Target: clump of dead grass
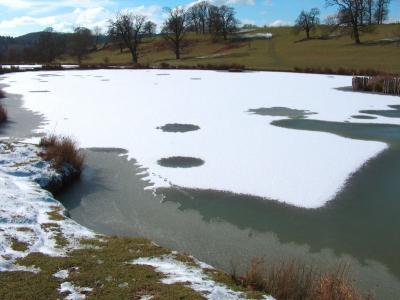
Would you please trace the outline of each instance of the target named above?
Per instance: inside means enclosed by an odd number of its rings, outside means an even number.
[[[84,155],[81,150],[80,150],[76,141],[70,137],[58,136],[51,134],[42,138],[40,142],[39,146],[45,148],[41,155],[45,160],[50,161],[55,169],[60,170],[68,166],[72,167],[77,174],[81,173],[84,161]]]
[[[323,273],[312,267],[298,261],[288,261],[270,264],[265,264],[263,259],[257,258],[252,260],[251,264],[246,273],[242,276],[238,276],[236,272],[231,275],[236,283],[242,286],[256,291],[260,291],[272,295],[275,299],[298,300],[363,300],[372,299],[372,295],[363,295],[355,286],[355,282],[349,279],[348,266],[341,266],[334,272],[329,272]]]

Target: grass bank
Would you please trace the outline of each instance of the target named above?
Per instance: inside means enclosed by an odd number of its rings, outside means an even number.
[[[351,37],[337,33],[327,35],[325,27],[321,26],[313,35],[312,39],[304,40],[302,35],[296,35],[291,27],[261,29],[255,32],[271,32],[274,37],[270,40],[234,41],[216,40],[207,35],[188,34],[188,45],[185,49],[181,60],[175,60],[174,55],[168,48],[162,38],[158,37],[153,40],[145,42],[141,47],[139,62],[148,65],[158,65],[164,62],[176,66],[183,65],[187,66],[206,65],[229,65],[233,64],[242,65],[249,69],[260,70],[290,71],[312,69],[329,69],[334,71],[344,68],[350,70],[363,70],[368,69],[397,74],[400,74],[400,43],[394,41],[399,24],[389,24],[376,26],[373,32],[362,35],[362,45],[355,45]],[[109,47],[92,53],[82,63],[89,64],[100,64],[106,62],[110,64],[129,64],[131,60],[129,52],[125,50],[121,53],[118,47]],[[76,63],[72,58],[64,57],[59,63]]]

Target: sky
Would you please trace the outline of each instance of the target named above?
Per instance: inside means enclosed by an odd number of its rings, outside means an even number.
[[[48,27],[53,27],[56,31],[69,32],[76,26],[82,26],[91,28],[99,26],[105,29],[108,21],[117,11],[128,10],[145,16],[159,25],[163,22],[164,17],[163,8],[192,4],[194,0],[117,0],[0,0],[0,35],[18,36],[31,32],[40,31]],[[244,24],[250,24],[276,26],[289,25],[293,23],[301,10],[316,7],[321,9],[321,19],[323,19],[334,11],[332,7],[325,7],[325,0],[212,0],[208,2],[218,5],[226,4],[235,8],[239,20]],[[392,0],[390,16],[390,21],[400,21],[400,0]]]

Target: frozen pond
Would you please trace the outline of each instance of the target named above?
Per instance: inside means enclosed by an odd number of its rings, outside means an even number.
[[[73,218],[82,224],[103,233],[146,236],[165,246],[188,252],[213,265],[229,270],[232,260],[246,261],[255,256],[265,256],[268,260],[297,258],[325,267],[348,262],[361,287],[375,290],[379,299],[398,299],[400,292],[400,233],[399,203],[400,187],[400,120],[397,116],[400,98],[362,93],[351,93],[340,90],[351,82],[350,77],[275,73],[239,73],[180,71],[168,71],[168,76],[160,71],[122,71],[80,71],[7,74],[2,82],[8,84],[6,91],[23,95],[24,107],[47,118],[38,131],[73,134],[87,150],[87,165],[81,181],[60,197]],[[29,113],[16,109],[21,99],[15,96],[5,103],[15,117],[7,129],[0,130],[0,135],[19,136],[17,126],[21,118],[26,119]],[[25,124],[22,120],[21,136],[27,137]],[[32,115],[30,122],[37,127],[37,116]],[[30,91],[50,91],[46,93],[30,93]],[[38,81],[44,74],[47,82]]]
[[[135,158],[140,165],[148,169],[147,178],[154,188],[166,188],[173,186],[195,189],[210,189],[255,196],[305,208],[321,208],[340,192],[352,174],[388,147],[386,143],[373,140],[351,139],[322,131],[290,130],[270,123],[288,119],[309,119],[330,122],[353,122],[399,124],[400,119],[393,117],[399,111],[387,105],[398,105],[398,97],[344,92],[337,89],[349,84],[350,77],[259,72],[249,73],[236,73],[205,71],[195,71],[125,70],[96,70],[94,71],[32,72],[9,74],[4,81],[9,86],[6,91],[23,95],[25,108],[43,115],[48,122],[40,128],[40,132],[54,132],[75,136],[83,147],[127,148],[129,158]],[[199,168],[173,168],[166,166],[159,161],[171,157],[195,158],[203,162]],[[361,111],[372,111],[377,119],[353,119]],[[187,131],[189,125],[196,126],[197,130]],[[45,76],[47,83],[37,80]],[[386,111],[379,115],[375,111]],[[395,113],[385,112],[392,109]],[[191,78],[203,78],[196,81]]]

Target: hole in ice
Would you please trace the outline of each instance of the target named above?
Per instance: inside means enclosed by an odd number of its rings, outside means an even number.
[[[158,161],[158,164],[161,166],[171,168],[190,168],[202,166],[205,162],[201,159],[197,158],[189,157],[176,156],[176,157],[163,158]]]
[[[164,132],[183,133],[192,131],[196,131],[200,129],[200,127],[196,125],[190,124],[181,124],[176,123],[172,124],[167,124],[163,126],[156,128],[161,130]]]
[[[248,112],[252,114],[255,114],[265,116],[272,116],[285,117],[297,119],[300,118],[305,118],[309,115],[313,115],[318,113],[307,111],[309,110],[303,110],[293,109],[285,107],[274,107],[268,108],[260,107],[262,108],[253,109],[249,109]]]

